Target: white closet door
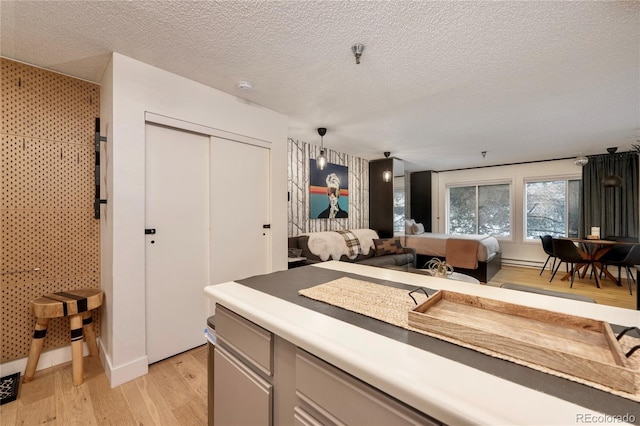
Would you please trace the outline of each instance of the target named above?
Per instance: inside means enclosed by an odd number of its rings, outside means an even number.
[[[203,333],[208,312],[208,301],[202,290],[209,283],[209,180],[210,140],[207,136],[155,125],[146,124],[146,198],[145,229],[155,229],[156,234],[146,234],[146,341],[149,364],[206,343]]]
[[[270,150],[263,147],[212,137],[211,162],[211,267],[211,283],[216,284],[271,272],[270,242],[271,231],[263,225],[270,225],[269,211],[270,189]]]

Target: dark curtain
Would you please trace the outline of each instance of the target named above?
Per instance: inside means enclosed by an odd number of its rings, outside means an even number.
[[[600,237],[616,236],[633,237],[638,238],[640,217],[638,200],[639,192],[639,170],[638,153],[632,152],[589,156],[589,162],[583,167],[582,178],[582,196],[580,232],[580,238],[589,235],[592,226],[600,226]],[[621,187],[604,187],[602,179],[613,174],[622,178],[623,183]]]

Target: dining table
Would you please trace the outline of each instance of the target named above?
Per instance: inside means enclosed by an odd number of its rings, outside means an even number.
[[[619,287],[621,284],[617,278],[607,270],[599,260],[605,254],[615,247],[622,245],[630,245],[637,244],[637,242],[621,241],[601,239],[565,237],[561,239],[567,239],[578,244],[577,248],[582,257],[591,262],[580,263],[576,265],[576,271],[580,271],[583,268],[585,268],[582,275],[584,277],[587,271],[586,268],[591,263],[597,288],[601,288],[601,274],[603,274]],[[560,279],[565,280],[570,278],[573,271],[569,271]]]

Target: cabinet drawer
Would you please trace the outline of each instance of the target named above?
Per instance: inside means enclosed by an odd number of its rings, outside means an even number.
[[[213,410],[214,418],[214,424],[220,426],[250,425],[259,426],[272,426],[272,412],[273,386],[259,376],[230,353],[217,346],[214,351],[214,385],[215,389]]]
[[[327,426],[327,424],[321,422],[316,419],[302,407],[296,406],[294,409],[294,426]]]
[[[225,308],[220,305],[216,305],[216,328],[217,344],[229,348],[258,370],[268,376],[272,376],[273,367],[273,336],[270,332]]]
[[[330,423],[352,425],[440,425],[441,423],[401,403],[395,399],[329,364],[299,349],[296,355],[296,394],[299,399],[299,406],[312,413],[318,413]]]

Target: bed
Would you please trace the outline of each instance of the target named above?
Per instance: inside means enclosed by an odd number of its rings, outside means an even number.
[[[417,254],[417,264],[419,268],[434,257],[447,260],[454,267],[455,271],[472,276],[485,283],[489,281],[501,268],[501,252],[497,238],[487,235],[458,235],[434,233],[426,233],[408,234],[403,235],[403,245],[415,249]]]

